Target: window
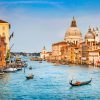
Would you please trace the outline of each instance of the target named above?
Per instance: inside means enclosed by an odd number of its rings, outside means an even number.
[[[3,36],[5,36],[5,33],[2,33]]]
[[[5,30],[5,27],[3,25],[2,29]]]
[[[0,61],[2,61],[2,54],[0,50]]]

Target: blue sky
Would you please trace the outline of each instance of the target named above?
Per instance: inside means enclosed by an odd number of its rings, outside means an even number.
[[[99,27],[100,29],[100,0],[0,0],[0,19],[8,21],[11,25],[11,31],[10,29],[11,34],[14,30],[15,35],[13,39],[10,42],[11,46],[14,42],[14,48],[13,46],[12,51],[16,51],[31,52],[40,52],[42,49],[44,45],[45,45],[48,51],[50,52],[52,43],[61,41],[65,38],[64,37],[66,31],[69,27],[73,16],[76,18],[78,26],[82,32],[83,38],[86,33],[90,24],[91,27]]]

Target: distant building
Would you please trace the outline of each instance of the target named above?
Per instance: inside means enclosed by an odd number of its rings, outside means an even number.
[[[82,41],[82,35],[80,30],[77,26],[77,23],[75,19],[74,18],[73,16],[73,20],[72,20],[70,28],[69,28],[65,34],[64,41],[65,39],[65,42],[77,44],[80,44]]]
[[[41,53],[40,54],[40,58],[43,58],[41,59],[46,60],[48,58],[49,54],[46,50],[45,46],[44,46]]]
[[[6,46],[6,50],[8,50],[9,50],[10,46],[9,45],[9,41],[10,33],[9,35],[10,24],[8,22],[1,20],[0,21],[0,35],[5,37]],[[8,51],[6,51],[6,52],[7,52]]]

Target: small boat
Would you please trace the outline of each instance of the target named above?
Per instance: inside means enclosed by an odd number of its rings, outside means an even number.
[[[42,63],[42,61],[39,61],[39,63]]]
[[[19,67],[20,68],[17,68],[18,71],[23,69]]]
[[[33,79],[34,75],[33,74],[29,74],[31,75],[26,76],[26,79]]]
[[[0,75],[4,75],[4,72],[0,72]]]
[[[32,70],[32,67],[30,65],[29,69]]]
[[[59,66],[61,64],[57,63],[52,64],[55,66]]]
[[[72,83],[72,80],[68,83],[72,86],[79,86],[86,85],[90,83],[91,83],[92,79],[91,80],[83,82],[78,82]]]
[[[3,72],[13,72],[17,71],[17,68],[6,68],[8,69],[4,69]]]

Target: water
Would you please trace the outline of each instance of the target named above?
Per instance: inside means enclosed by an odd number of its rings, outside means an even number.
[[[45,62],[41,63],[29,61],[29,66],[33,66],[31,67],[34,69],[30,70],[27,68],[25,70],[25,74],[24,72],[24,68],[22,71],[18,71],[14,73],[8,73],[2,76],[0,76],[0,100],[100,100],[100,69],[98,68],[87,67],[81,66],[66,66],[68,65],[62,66],[64,65],[58,66],[53,66],[53,64]],[[91,84],[77,87],[71,87],[69,84],[69,80],[73,78],[74,80],[78,80],[85,81],[90,79],[92,76],[93,80]],[[33,80],[26,80],[26,77],[24,77],[30,73],[32,73],[35,75]]]

